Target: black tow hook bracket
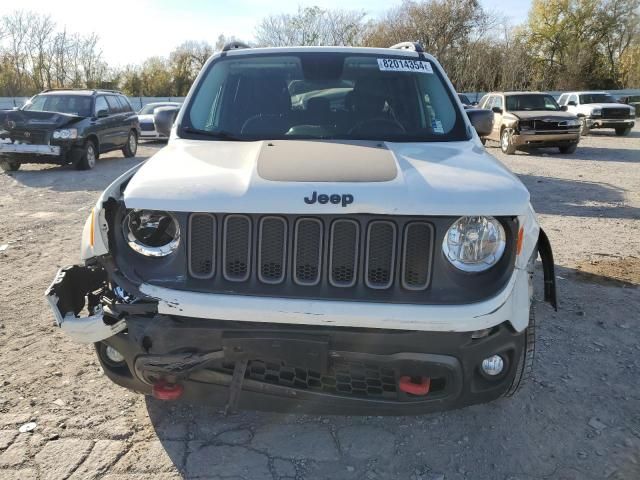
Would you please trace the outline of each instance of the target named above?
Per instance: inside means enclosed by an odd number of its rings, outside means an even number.
[[[219,350],[200,354],[191,352],[165,355],[142,355],[137,357],[134,365],[135,371],[138,377],[152,384],[159,379],[170,377],[174,379],[185,377],[197,370],[204,368],[211,362],[224,358],[224,350]]]

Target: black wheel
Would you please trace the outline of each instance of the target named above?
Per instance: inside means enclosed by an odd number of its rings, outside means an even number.
[[[95,143],[91,140],[87,140],[83,148],[79,159],[75,166],[77,170],[89,170],[94,168],[98,158],[98,152]]]
[[[514,154],[516,151],[516,147],[512,143],[511,135],[509,129],[503,129],[501,133],[500,143],[501,151],[508,155]]]
[[[524,334],[524,347],[520,356],[516,368],[516,373],[512,383],[504,395],[508,397],[512,396],[524,386],[530,378],[532,374],[535,354],[535,339],[536,335],[535,312],[533,302],[530,307],[529,318],[529,323]]]
[[[580,117],[579,119],[581,124],[580,131],[581,136],[589,135],[590,131],[587,125],[586,120],[584,117]]]
[[[135,157],[137,150],[138,144],[138,140],[136,132],[132,130],[130,131],[127,139],[127,143],[125,145],[122,150],[124,156],[127,158]]]
[[[631,132],[631,128],[627,128],[629,127],[625,128],[616,128],[615,131],[616,135],[619,136],[627,136]]]
[[[16,161],[0,161],[0,169],[1,169],[6,172],[14,172],[19,170],[21,166],[21,163]]]
[[[577,148],[578,143],[576,143],[565,146],[559,147],[559,149],[560,153],[565,154],[571,154],[575,152]]]

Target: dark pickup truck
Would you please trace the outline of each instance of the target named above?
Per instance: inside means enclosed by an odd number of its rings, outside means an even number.
[[[100,154],[121,149],[125,157],[135,157],[140,132],[138,118],[126,96],[116,91],[108,90],[72,90],[47,90],[33,97],[20,109],[0,112],[0,169],[7,171],[17,171],[23,163],[73,164],[78,170],[87,170],[94,167]]]

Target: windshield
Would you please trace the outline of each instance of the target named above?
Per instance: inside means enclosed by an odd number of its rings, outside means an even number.
[[[164,107],[171,107],[175,106],[176,107],[180,105],[176,103],[152,103],[154,104],[149,104],[144,106],[138,113],[138,114],[143,115],[148,115],[153,114],[155,109],[157,108]]]
[[[181,122],[181,136],[217,137],[232,140],[293,139],[365,139],[399,141],[463,140],[467,138],[465,123],[452,100],[452,95],[437,72],[428,61],[342,53],[305,52],[282,55],[247,55],[222,57],[214,61],[198,85]]]
[[[92,96],[70,95],[49,95],[37,95],[30,100],[23,108],[23,110],[34,111],[43,111],[69,114],[83,117],[87,117],[91,116]]]
[[[612,95],[604,93],[596,93],[594,94],[583,94],[579,95],[581,104],[606,103],[617,103],[615,99]]]
[[[557,111],[561,109],[555,100],[551,95],[535,94],[527,94],[523,95],[506,95],[506,111]]]

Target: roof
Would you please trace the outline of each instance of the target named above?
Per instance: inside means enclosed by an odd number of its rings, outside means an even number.
[[[486,94],[489,95],[524,95],[528,94],[535,95],[543,95],[547,94],[546,92],[534,91],[503,91],[505,92],[499,91],[495,91],[497,92],[490,92]]]
[[[100,89],[76,89],[71,88],[67,89],[47,89],[39,94],[45,95],[49,95],[53,94],[60,95],[68,95],[91,96],[97,94],[118,94],[122,95],[122,92],[116,90]]]
[[[419,53],[412,49],[356,47],[328,46],[306,46],[304,47],[277,47],[255,48],[242,48],[230,50],[224,53],[230,56],[281,53],[302,53],[307,52],[330,53],[376,54],[377,55],[384,55],[403,56],[411,58],[419,58]],[[434,57],[425,52],[423,55],[429,60],[434,61]]]

